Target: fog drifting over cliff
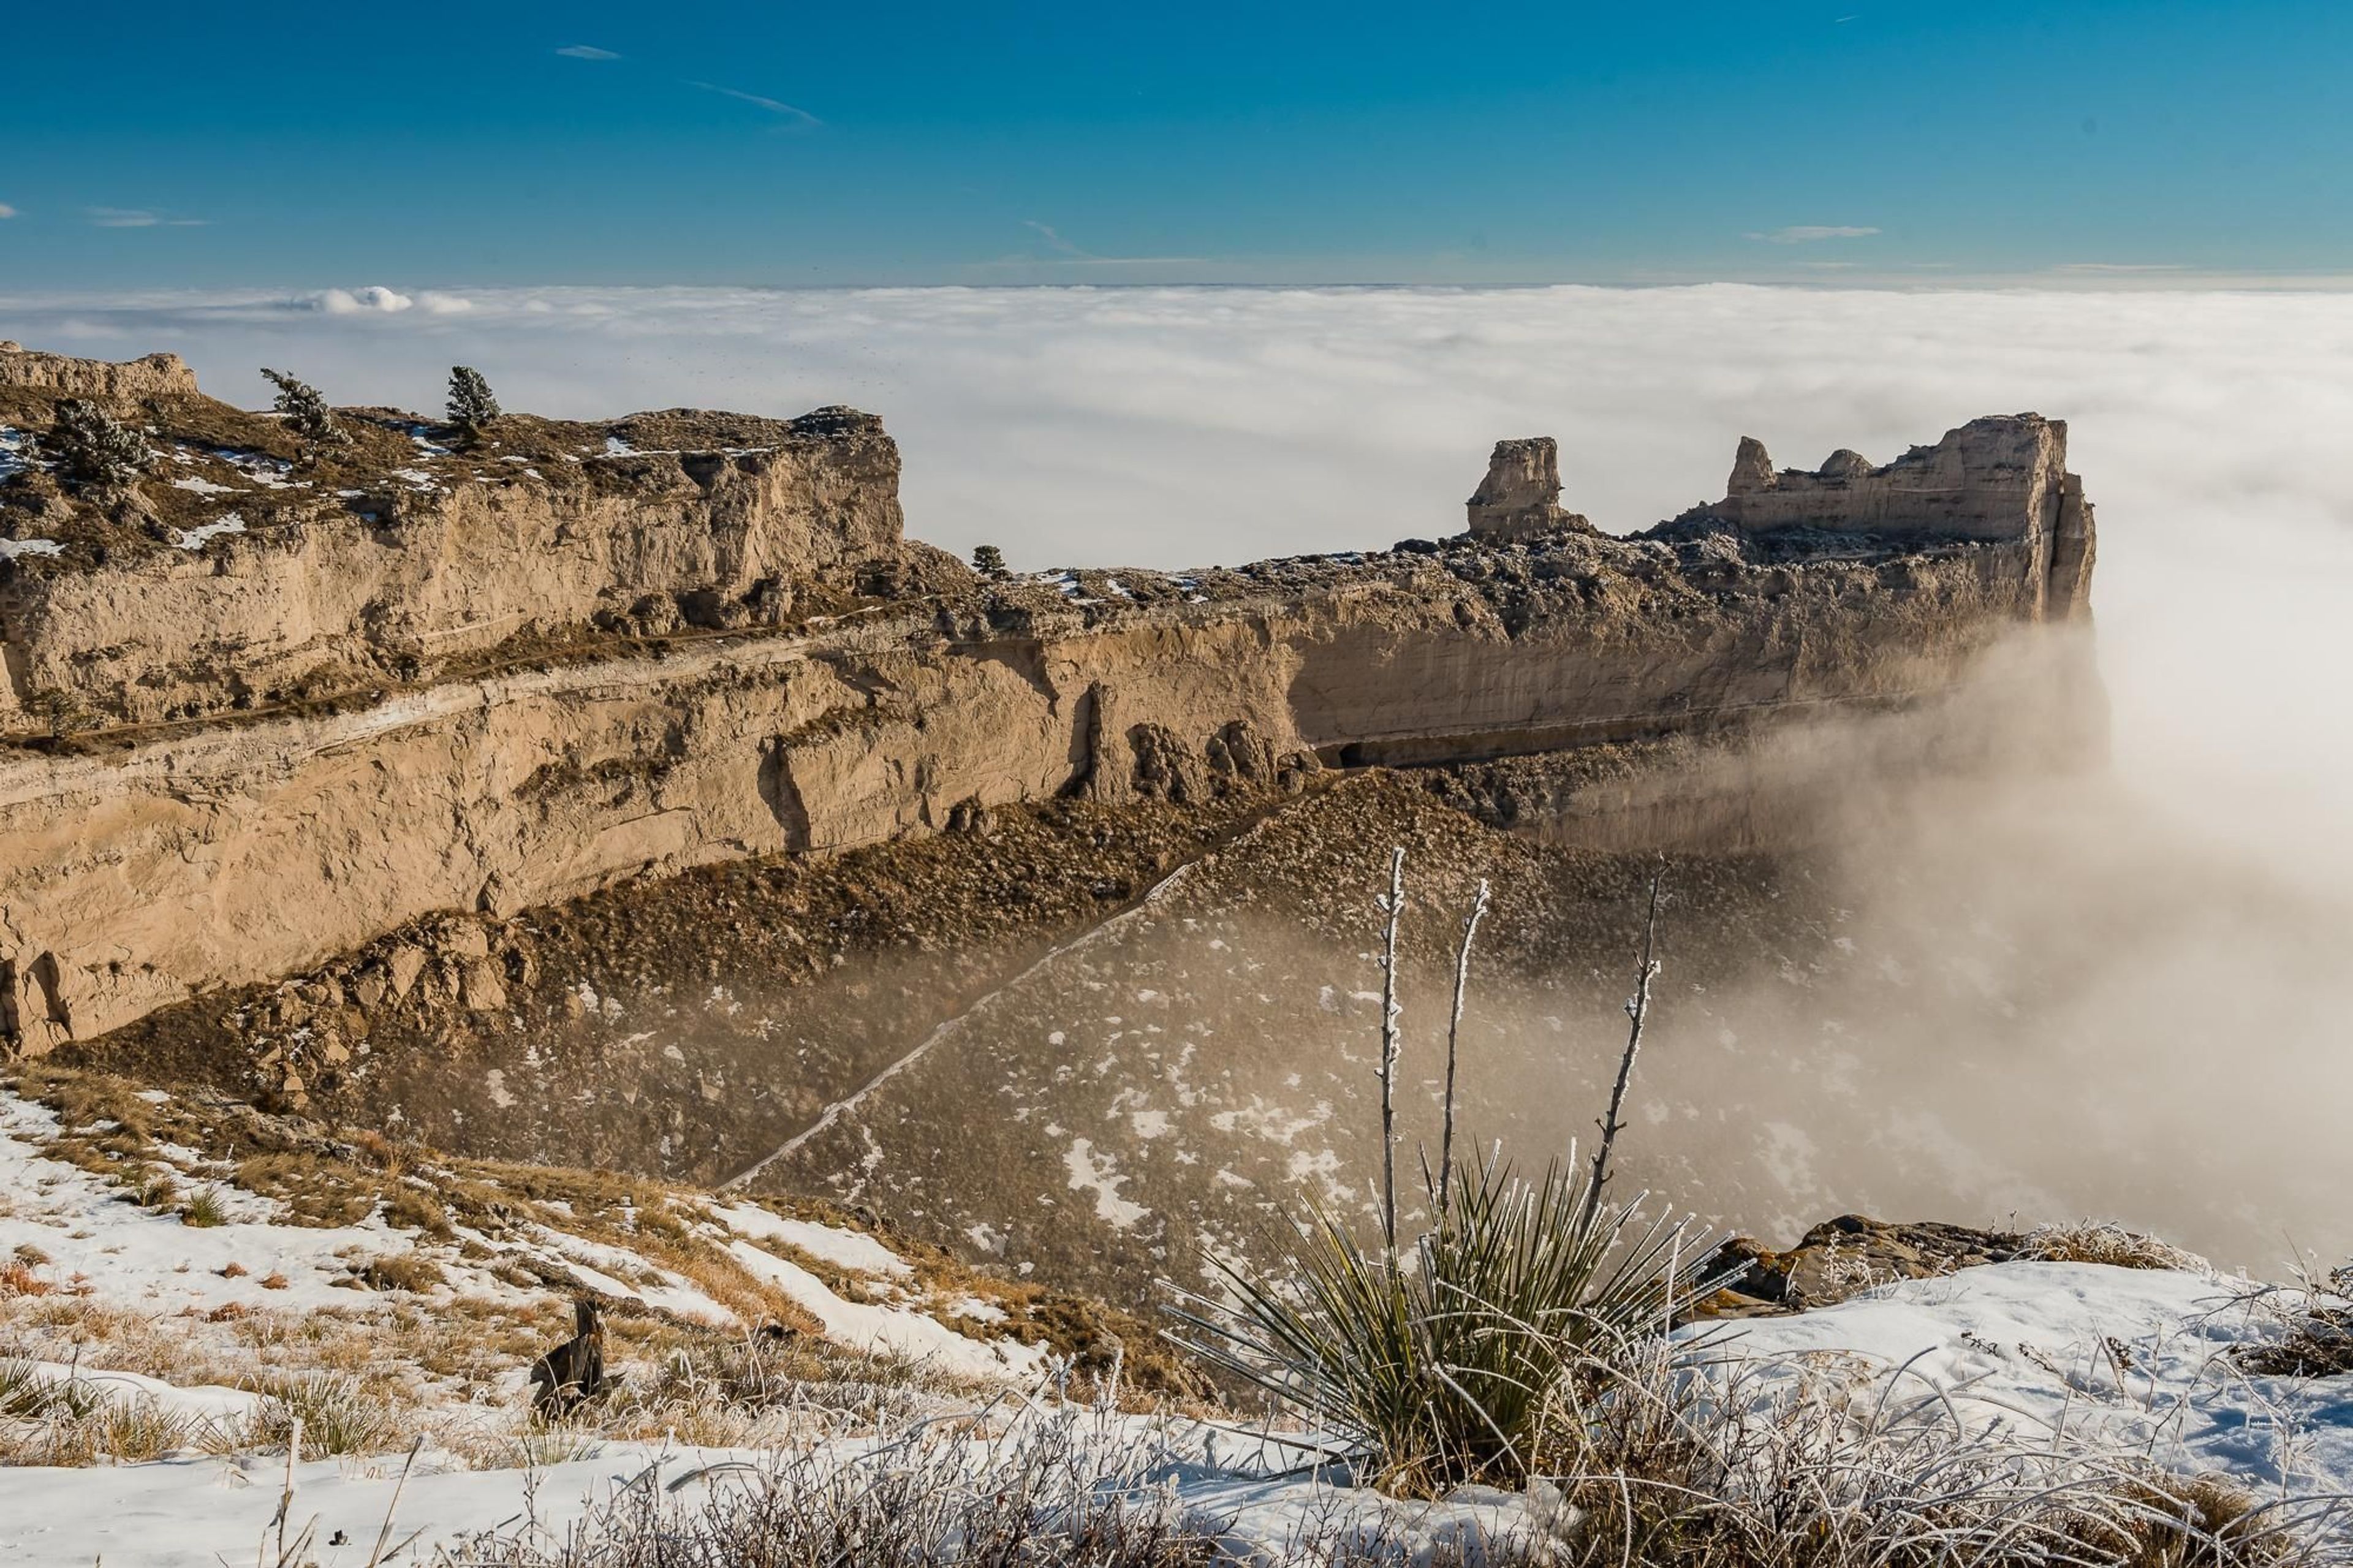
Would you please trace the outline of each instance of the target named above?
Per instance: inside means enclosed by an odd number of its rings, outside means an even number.
[[[2353,1173],[2328,1145],[2353,1093],[2353,966],[2329,961],[2352,940],[2353,482],[2343,459],[2353,415],[2353,295],[2147,291],[1837,292],[1717,287],[1647,290],[506,290],[446,295],[0,301],[0,335],[79,354],[180,351],[216,395],[261,404],[260,363],[289,366],[342,402],[434,407],[453,359],[482,367],[509,406],[577,417],[689,403],[779,414],[844,401],[881,413],[903,447],[909,532],[958,552],[991,541],[1020,568],[1068,563],[1185,564],[1360,547],[1454,531],[1495,437],[1556,435],[1569,505],[1611,531],[1635,530],[1721,493],[1736,437],[1759,436],[1782,465],[1811,467],[1841,446],[1882,461],[1978,414],[2032,409],[2065,419],[2102,533],[2094,598],[2125,808],[2096,795],[1999,795],[1914,825],[1884,898],[1915,950],[1936,945],[1935,911],[1968,909],[1950,935],[1994,963],[2005,944],[2063,945],[2042,1016],[1989,1047],[1979,1070],[2000,1080],[1961,1130],[2033,1107],[1995,1142],[2064,1140],[2070,1116],[2145,1124],[2153,1143],[2211,1139],[2247,1188],[2248,1260],[2269,1260],[2281,1225],[2307,1245],[2353,1246],[2348,1230],[2313,1234]],[[1952,1039],[1935,1021],[1887,1019],[1882,1037],[1923,1055],[1921,1080],[1950,1091]],[[2130,1209],[2133,1184],[2105,1166],[2056,1200]],[[1839,1192],[1841,1151],[1813,1154],[1824,1202]]]

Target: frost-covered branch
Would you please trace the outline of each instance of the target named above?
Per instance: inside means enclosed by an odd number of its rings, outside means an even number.
[[[1398,948],[1404,903],[1403,870],[1406,851],[1399,846],[1393,850],[1388,893],[1376,902],[1387,918],[1382,960],[1383,984],[1382,1049],[1377,1074],[1380,1082],[1382,1148],[1382,1219],[1385,1247],[1393,1266],[1397,1248],[1397,1206],[1395,1179],[1395,1072],[1399,1051],[1398,1020],[1401,1010],[1397,989]]]
[[[1592,1163],[1592,1177],[1584,1194],[1588,1223],[1601,1202],[1603,1189],[1610,1175],[1609,1166],[1616,1137],[1625,1127],[1620,1112],[1645,1029],[1651,984],[1661,969],[1655,956],[1658,905],[1665,868],[1662,863],[1653,872],[1650,883],[1641,955],[1633,993],[1623,1006],[1630,1020],[1630,1031],[1605,1116],[1599,1123],[1601,1134]]]
[[[1458,950],[1449,1030],[1437,1204],[1440,1228],[1443,1229],[1449,1214],[1452,1174],[1451,1149],[1455,1126],[1459,1029],[1464,1012],[1470,959],[1478,926],[1489,909],[1490,885],[1483,878],[1478,884],[1473,902],[1466,916]]]

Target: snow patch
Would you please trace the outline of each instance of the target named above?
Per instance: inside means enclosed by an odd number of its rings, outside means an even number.
[[[49,1257],[48,1272],[125,1308],[159,1314],[185,1310],[206,1312],[227,1305],[306,1309],[351,1304],[353,1297],[334,1282],[350,1278],[353,1261],[410,1250],[410,1242],[375,1215],[356,1226],[310,1227],[276,1224],[280,1207],[268,1200],[222,1186],[215,1191],[227,1215],[227,1224],[191,1227],[172,1214],[159,1214],[122,1201],[124,1189],[97,1174],[44,1154],[39,1146],[60,1131],[58,1117],[44,1106],[9,1095],[0,1097],[0,1188],[12,1201],[0,1221],[0,1254],[26,1245]],[[283,1289],[264,1289],[259,1280],[282,1277]],[[241,1272],[232,1279],[221,1272],[234,1263]]]
[[[808,1271],[741,1239],[729,1243],[729,1253],[749,1274],[777,1289],[818,1320],[828,1338],[871,1353],[901,1355],[965,1375],[993,1380],[1032,1373],[1043,1364],[1046,1348],[1002,1341],[985,1342],[969,1339],[923,1313],[902,1307],[888,1307],[846,1301]]]
[[[30,450],[34,438],[28,434],[5,426],[0,426],[0,481],[4,481],[32,468]]]
[[[787,1245],[815,1258],[854,1272],[897,1279],[912,1279],[913,1268],[870,1235],[815,1222],[782,1217],[752,1203],[714,1209],[713,1215],[740,1236]]]
[[[174,544],[182,550],[197,551],[215,538],[246,532],[247,525],[239,513],[229,512],[214,521],[191,530],[176,531]]]
[[[1119,1230],[1131,1229],[1151,1212],[1143,1205],[1120,1197],[1117,1190],[1130,1178],[1114,1173],[1115,1163],[1108,1153],[1099,1156],[1089,1139],[1076,1138],[1063,1155],[1070,1190],[1093,1193],[1096,1216]]]
[[[2063,1428],[2081,1440],[2126,1447],[2184,1474],[2220,1469],[2263,1484],[2335,1491],[2353,1487],[2353,1388],[2347,1379],[2267,1378],[2240,1373],[2226,1354],[2236,1345],[2275,1339],[2281,1327],[2250,1299],[2247,1285],[2195,1274],[2085,1264],[2006,1262],[1878,1288],[1836,1305],[1788,1317],[1715,1326],[1708,1353],[1772,1360],[1779,1375],[1844,1375],[1860,1392],[1882,1388],[1896,1405],[1929,1401],[1978,1433],[2040,1444]],[[1704,1323],[1677,1331],[1685,1338],[1711,1331]]]

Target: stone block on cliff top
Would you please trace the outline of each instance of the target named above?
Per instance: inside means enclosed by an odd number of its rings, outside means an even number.
[[[1877,532],[1922,532],[1987,541],[2027,540],[2070,531],[2061,508],[2069,492],[2065,463],[2066,424],[2031,413],[1981,417],[1948,432],[1934,447],[1917,447],[1881,468],[1848,449],[1838,450],[1819,470],[1775,469],[1763,444],[1744,437],[1727,480],[1726,499],[1707,510],[1753,532],[1794,528]]]
[[[1589,529],[1591,525],[1581,516],[1565,511],[1557,502],[1562,487],[1558,476],[1556,442],[1550,437],[1500,440],[1494,447],[1488,475],[1466,504],[1470,533],[1482,540],[1519,540],[1548,534],[1566,529]]]
[[[0,389],[22,389],[120,405],[149,397],[198,395],[198,387],[192,369],[174,353],[160,353],[122,363],[79,358],[26,349],[12,341],[0,341]]]

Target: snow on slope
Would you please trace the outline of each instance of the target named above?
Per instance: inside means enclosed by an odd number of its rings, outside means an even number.
[[[985,1343],[966,1337],[927,1314],[897,1306],[847,1301],[805,1268],[740,1239],[730,1244],[730,1252],[748,1271],[781,1290],[819,1320],[828,1338],[871,1353],[903,1356],[964,1376],[985,1378],[1035,1374],[1045,1366],[1046,1348],[999,1340]],[[967,1311],[959,1315],[986,1320]]]
[[[446,1307],[464,1301],[521,1311],[579,1288],[734,1336],[768,1321],[781,1294],[845,1348],[920,1361],[957,1377],[1033,1377],[1047,1361],[1047,1347],[1024,1342],[1001,1308],[974,1296],[968,1282],[934,1287],[874,1235],[777,1214],[754,1203],[709,1203],[694,1194],[670,1194],[663,1220],[685,1224],[685,1247],[659,1255],[634,1246],[640,1209],[596,1227],[570,1202],[507,1194],[496,1218],[455,1223],[444,1241],[390,1224],[380,1202],[354,1225],[299,1225],[280,1201],[236,1187],[236,1164],[158,1136],[142,1155],[92,1170],[62,1157],[58,1139],[116,1127],[68,1128],[47,1105],[0,1089],[0,1259],[26,1259],[40,1293],[134,1310],[187,1342],[234,1357],[239,1314],[364,1314],[380,1295],[370,1264],[413,1255],[431,1268],[408,1278],[441,1280],[406,1291]],[[134,1200],[138,1170],[165,1170],[213,1202],[220,1225],[199,1225]],[[149,1089],[141,1098],[164,1111],[170,1098]]]
[[[1708,1339],[1717,1353],[1769,1360],[1791,1376],[1805,1373],[1844,1379],[1859,1388],[1885,1387],[1894,1401],[1953,1411],[1977,1433],[2037,1444],[2060,1432],[2110,1448],[2137,1452],[2179,1472],[2223,1471],[2252,1483],[2330,1492],[2353,1491],[2353,1376],[2299,1378],[2247,1376],[2229,1358],[2232,1348],[2277,1340],[2284,1325],[2243,1281],[2189,1273],[2089,1264],[2010,1262],[1881,1287],[1835,1305],[1793,1316],[1682,1330],[1687,1339]]]
[[[235,1307],[318,1307],[351,1303],[352,1296],[333,1284],[351,1276],[354,1260],[407,1249],[407,1239],[375,1217],[353,1226],[317,1228],[274,1223],[278,1205],[228,1190],[218,1194],[227,1223],[202,1227],[123,1202],[123,1189],[96,1173],[43,1154],[39,1146],[60,1130],[57,1113],[11,1094],[0,1094],[0,1192],[8,1201],[0,1216],[0,1253],[27,1247],[48,1258],[56,1278],[121,1305],[160,1313]],[[285,1283],[265,1289],[268,1278]]]
[[[832,1226],[780,1216],[748,1202],[712,1209],[713,1216],[740,1235],[761,1241],[778,1242],[846,1269],[891,1279],[907,1279],[913,1272],[904,1261],[871,1236]]]

